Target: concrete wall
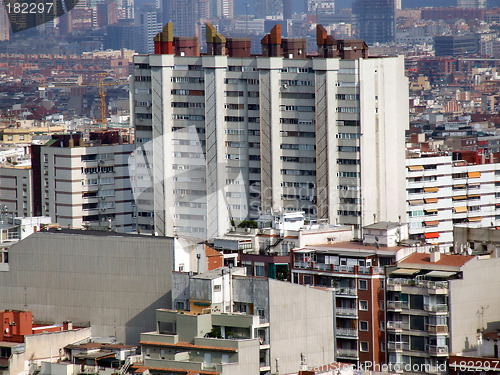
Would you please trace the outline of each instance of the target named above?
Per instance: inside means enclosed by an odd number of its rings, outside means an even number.
[[[90,322],[95,336],[112,336],[116,334],[118,341],[134,344],[138,342],[140,332],[155,330],[155,308],[171,308],[171,273],[173,265],[173,240],[169,238],[111,234],[94,235],[89,232],[62,230],[63,231],[39,232],[9,248],[9,271],[0,273],[0,305],[6,309],[32,310],[36,320],[60,322],[66,320],[76,322]]]
[[[18,374],[21,372],[29,369],[29,364],[30,360],[40,361],[41,360],[55,360],[60,359],[60,349],[63,349],[65,346],[91,337],[91,328],[84,328],[67,331],[45,333],[25,336],[25,352],[13,354],[10,360],[9,365],[10,374]]]
[[[315,366],[334,362],[334,325],[333,296],[332,292],[269,279],[270,322],[270,334],[271,372],[276,372],[276,358],[279,358],[279,372],[285,373],[300,371],[300,354],[304,353],[308,366]]]
[[[492,330],[500,328],[500,295],[498,291],[500,287],[500,258],[480,259],[476,257],[468,262],[463,267],[463,280],[454,280],[450,282],[450,327],[451,331],[450,338],[451,352],[461,352],[474,351],[477,344],[477,330],[481,328]]]
[[[16,216],[33,216],[32,201],[32,173],[30,168],[24,168],[20,167],[16,168],[8,168],[4,167],[0,169],[0,204],[8,206],[8,213],[10,214],[14,211]]]
[[[402,56],[393,58],[373,59],[361,59],[359,70],[360,80],[361,148],[361,177],[363,213],[362,221],[364,225],[372,224],[376,214],[376,221],[387,221],[398,222],[398,216],[406,218],[406,190],[405,147],[404,143],[405,131],[409,127],[408,108],[408,80],[404,78],[404,60]]]

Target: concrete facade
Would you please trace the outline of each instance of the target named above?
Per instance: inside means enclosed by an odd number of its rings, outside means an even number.
[[[32,199],[32,172],[30,167],[0,167],[0,205],[6,205],[8,213],[14,213],[15,216],[33,216]]]
[[[191,277],[187,274],[177,273],[173,276],[173,306],[189,306],[190,313],[201,314],[224,312],[228,314],[237,313],[249,318],[254,317],[261,321],[255,335],[260,339],[260,373],[288,373],[300,370],[301,361],[305,358],[309,365],[322,365],[332,362],[334,358],[334,301],[332,291],[296,285],[268,278],[244,276],[245,268],[224,268]]]
[[[38,232],[14,245],[9,248],[9,271],[0,272],[0,303],[4,308],[15,309],[30,309],[39,320],[48,321],[64,321],[69,320],[78,323],[91,323],[95,336],[116,336],[118,341],[137,344],[140,333],[154,328],[154,316],[156,308],[171,307],[171,273],[174,262],[174,244],[171,238],[119,234],[115,232],[103,232],[81,231],[64,229]]]
[[[348,60],[336,58],[292,59],[280,57],[259,57],[239,58],[224,56],[208,56],[194,57],[167,55],[135,56],[133,78],[131,82],[131,116],[136,132],[137,147],[145,147],[150,165],[141,173],[153,179],[150,185],[154,192],[150,206],[144,206],[140,215],[149,218],[138,222],[146,228],[154,215],[155,230],[160,234],[185,233],[206,238],[223,235],[229,229],[232,219],[238,222],[247,218],[258,218],[258,210],[304,211],[307,218],[325,219],[334,224],[352,224],[357,228],[359,237],[361,225],[372,224],[374,215],[377,221],[396,221],[405,214],[404,173],[404,132],[408,125],[408,82],[404,75],[404,63],[401,57]]]
[[[108,226],[111,219],[111,227],[121,232],[129,232],[135,230],[134,221],[134,204],[129,175],[128,157],[134,148],[134,144],[92,145],[87,144],[75,147],[59,147],[59,141],[55,145],[32,148],[37,155],[33,155],[33,173],[39,175],[34,178],[38,181],[34,185],[34,205],[39,214],[49,216],[63,227],[80,228],[87,226]]]

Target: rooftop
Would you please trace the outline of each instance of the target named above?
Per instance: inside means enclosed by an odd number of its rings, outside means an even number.
[[[426,253],[414,253],[409,256],[403,260],[398,263],[406,265],[411,264],[415,264],[425,266],[437,265],[438,266],[442,266],[461,267],[475,256],[467,256],[455,254],[450,255],[442,254],[440,255],[440,259],[435,262],[430,262],[430,254]]]
[[[46,231],[37,232],[40,233],[62,234],[73,235],[97,236],[108,237],[116,237],[139,238],[147,239],[154,238],[159,238],[164,239],[173,237],[154,236],[146,235],[135,234],[119,233],[111,230],[98,230],[76,229],[64,228],[58,227],[60,228],[51,228]]]
[[[396,252],[406,246],[400,246],[386,247],[380,246],[378,247],[370,245],[365,245],[361,242],[337,242],[339,243],[323,244],[309,245],[305,246],[302,250],[319,250],[326,251],[357,250],[361,252],[367,251],[374,252],[381,251]]]
[[[364,229],[387,230],[400,227],[401,224],[397,222],[393,222],[381,221],[383,222],[379,222],[366,226],[364,226]]]

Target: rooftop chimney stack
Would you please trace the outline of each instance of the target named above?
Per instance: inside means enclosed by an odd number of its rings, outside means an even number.
[[[225,37],[218,33],[217,32],[215,27],[210,23],[206,23],[206,33],[207,51],[207,55],[226,55],[226,41]]]
[[[174,52],[173,39],[174,41],[173,30],[173,23],[169,21],[163,28],[161,32],[157,34],[154,38],[154,54],[173,54]]]
[[[270,33],[265,35],[265,37],[261,40],[262,50],[262,56],[267,57],[279,57],[282,55],[281,50],[281,24],[276,24],[273,28]]]
[[[432,249],[430,253],[430,261],[431,263],[435,263],[439,261],[440,259],[441,254],[438,249]]]
[[[318,57],[329,58],[338,57],[337,42],[334,37],[328,34],[326,29],[321,25],[317,23],[316,30],[317,41],[318,51]]]

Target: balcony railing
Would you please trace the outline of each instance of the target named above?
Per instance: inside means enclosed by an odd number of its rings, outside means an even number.
[[[355,288],[347,287],[338,287],[335,289],[335,293],[338,295],[345,295],[356,296],[357,294],[356,290]]]
[[[355,267],[354,266],[342,265],[334,265],[334,272],[341,272],[350,273],[354,273],[355,269]]]
[[[351,308],[340,307],[336,308],[336,315],[339,316],[357,316],[357,309],[355,308]]]
[[[409,350],[409,343],[405,342],[395,342],[389,341],[387,344],[387,349],[390,350]]]
[[[294,267],[296,268],[309,269],[311,267],[311,263],[309,262],[299,262],[295,261],[294,263]]]
[[[331,271],[331,266],[330,264],[316,263],[315,265],[314,263],[313,269],[318,270],[327,271]]]
[[[403,329],[408,330],[409,328],[409,322],[395,321],[388,321],[387,324],[387,328],[390,329]]]
[[[358,358],[359,355],[357,350],[355,349],[344,349],[340,348],[338,349],[337,350],[337,356],[341,358]]]
[[[337,336],[356,337],[358,336],[358,333],[356,329],[346,328],[336,328],[336,334]]]
[[[387,301],[387,309],[390,310],[396,310],[407,309],[409,308],[409,304],[408,301]]]
[[[427,345],[426,347],[426,351],[430,354],[447,355],[448,353],[448,346],[443,346]]]
[[[402,279],[397,278],[393,279],[387,279],[387,286],[412,286],[421,288],[436,289],[448,289],[448,281],[434,281],[424,280],[406,279]]]
[[[433,305],[429,304],[425,304],[424,306],[424,310],[430,312],[447,312],[448,310],[448,305],[444,304],[437,304]]]
[[[441,333],[445,334],[448,333],[448,326],[446,325],[436,325],[428,324],[427,327],[427,331],[430,333]]]

